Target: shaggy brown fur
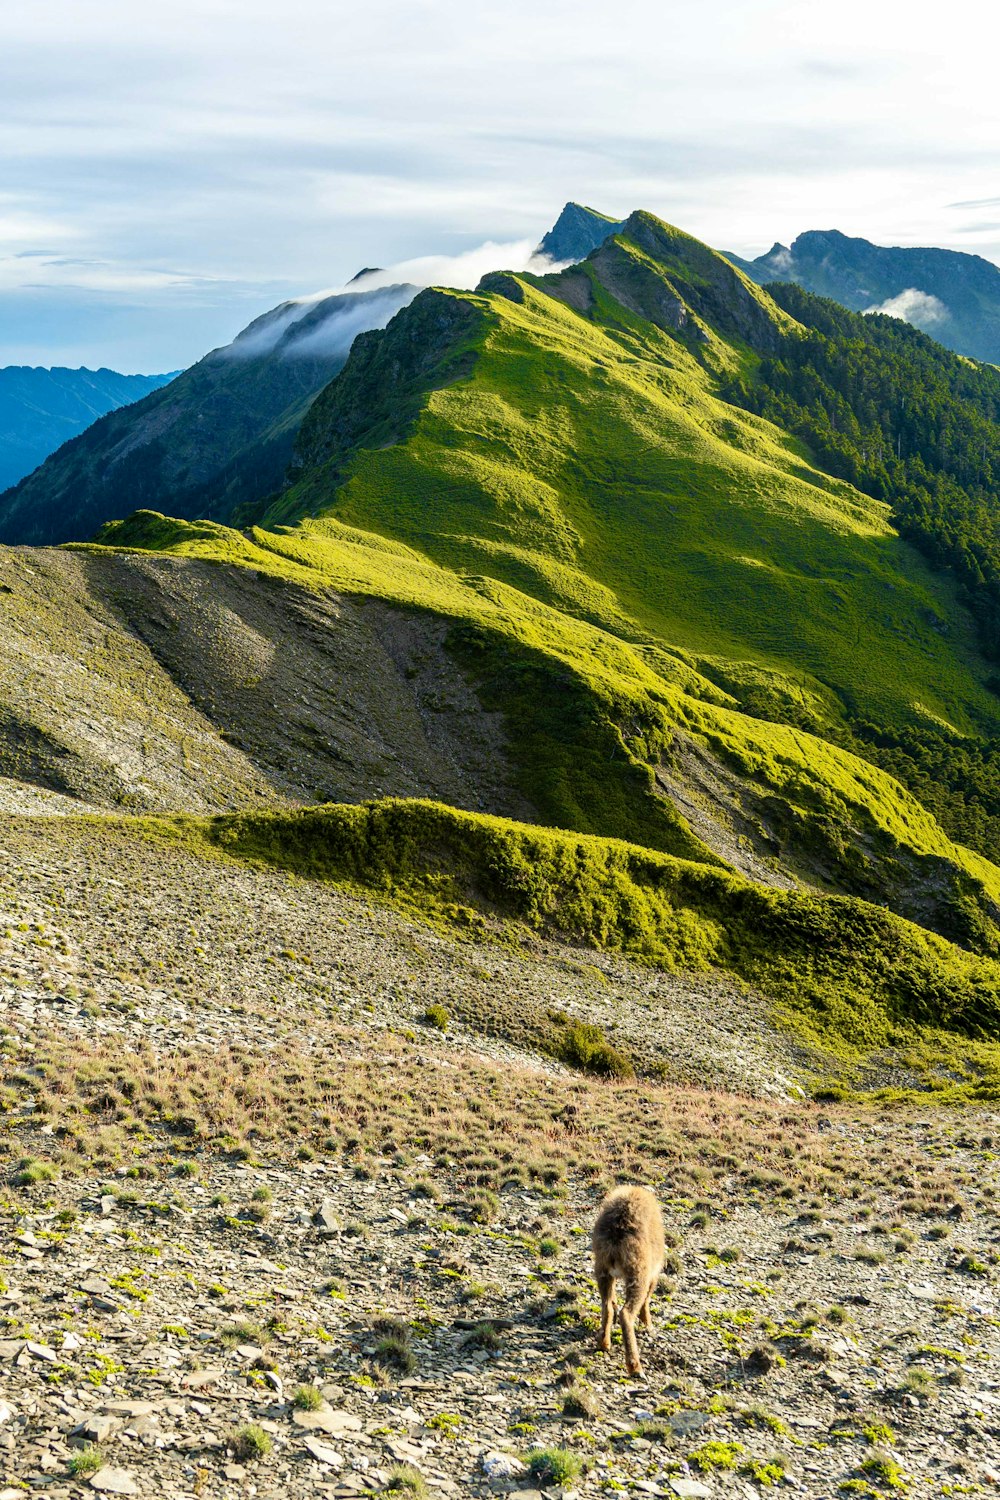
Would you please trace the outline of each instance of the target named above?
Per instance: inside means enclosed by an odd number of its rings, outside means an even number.
[[[616,1278],[624,1283],[624,1301],[618,1316],[622,1332],[628,1373],[635,1376],[642,1373],[635,1331],[636,1317],[640,1317],[646,1329],[651,1326],[649,1306],[650,1297],[663,1266],[665,1252],[663,1219],[659,1203],[652,1192],[640,1186],[625,1186],[613,1190],[602,1202],[592,1234],[594,1272],[602,1302],[602,1323],[598,1349],[609,1353],[614,1312],[614,1285]]]

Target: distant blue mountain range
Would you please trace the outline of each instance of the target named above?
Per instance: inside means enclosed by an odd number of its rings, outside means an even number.
[[[12,366],[0,369],[0,492],[39,466],[52,452],[104,414],[135,402],[174,379],[174,374],[126,375],[104,368],[98,370]]]

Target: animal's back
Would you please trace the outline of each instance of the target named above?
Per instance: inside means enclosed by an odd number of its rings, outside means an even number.
[[[662,1266],[664,1255],[664,1239],[662,1213],[655,1195],[646,1188],[635,1186],[624,1186],[613,1190],[603,1201],[593,1230],[592,1243],[596,1263],[601,1262],[616,1276],[624,1278],[635,1266],[638,1254],[658,1271]]]

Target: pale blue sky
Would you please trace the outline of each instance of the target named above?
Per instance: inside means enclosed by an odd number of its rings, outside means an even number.
[[[0,363],[87,364],[152,371],[188,364],[277,300],[341,284],[363,265],[468,252],[487,239],[512,243],[511,258],[539,237],[567,198],[581,199],[616,215],[646,207],[721,247],[753,255],[808,228],[837,228],[885,243],[949,245],[1000,260],[1000,130],[993,74],[997,25],[993,8],[963,0],[940,6],[848,0],[836,5],[630,0],[508,0],[504,5],[452,0],[282,0],[164,0],[142,9],[132,0],[36,0],[0,7]]]

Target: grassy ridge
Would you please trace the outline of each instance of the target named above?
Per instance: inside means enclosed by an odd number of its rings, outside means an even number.
[[[298,812],[227,815],[208,820],[151,820],[142,825],[158,838],[180,838],[242,860],[272,864],[306,878],[336,881],[401,900],[412,909],[453,920],[488,916],[511,920],[541,934],[634,956],[673,971],[723,969],[771,994],[794,1029],[825,1045],[860,1049],[917,1042],[925,1028],[938,1028],[974,1040],[990,1040],[1000,1029],[1000,964],[975,958],[881,908],[860,900],[763,889],[728,873],[616,841],[569,834],[455,810],[430,802],[389,800],[357,806],[331,806]]]
[[[1000,869],[949,839],[932,816],[890,776],[834,742],[859,716],[881,726],[924,725],[971,737],[1000,716],[971,624],[953,592],[892,530],[886,506],[812,467],[802,447],[768,422],[720,400],[720,382],[754,363],[747,337],[797,337],[795,324],[714,254],[641,214],[592,259],[556,278],[492,277],[479,293],[425,292],[381,334],[361,339],[344,372],[318,399],[301,434],[304,470],[261,526],[246,533],[204,523],[185,526],[147,513],[105,529],[101,541],[246,566],[315,589],[332,588],[433,612],[451,622],[450,646],[469,668],[485,705],[503,711],[521,786],[549,825],[617,838],[706,865],[719,861],[656,790],[654,772],[686,735],[715,755],[766,810],[766,835],[787,872],[886,904],[985,953],[1000,951]],[[809,942],[825,943],[822,923],[812,924]],[[760,696],[768,713],[739,712]]]
[[[851,714],[884,723],[940,720],[968,733],[977,714],[1000,725],[996,699],[983,686],[991,671],[978,655],[971,626],[953,593],[890,528],[888,508],[813,468],[778,429],[718,399],[718,367],[740,358],[732,346],[708,332],[695,348],[621,305],[589,265],[568,274],[587,282],[593,302],[585,315],[558,300],[559,280],[535,285],[516,277],[522,302],[496,293],[463,297],[477,317],[477,358],[468,377],[437,386],[430,377],[422,410],[402,442],[364,444],[311,469],[268,517],[273,524],[319,513],[402,542],[449,569],[498,578],[566,612],[633,640],[649,635],[701,657],[750,660],[801,685],[827,684]],[[338,380],[318,399],[302,436],[318,455],[323,424],[340,431],[347,392]],[[636,248],[634,258],[648,270],[648,257]]]
[[[519,756],[523,786],[553,823],[626,839],[686,857],[713,858],[653,789],[652,766],[669,752],[678,728],[701,739],[780,807],[790,845],[821,850],[846,886],[854,888],[860,864],[865,880],[881,882],[890,901],[892,877],[881,873],[883,864],[911,856],[939,861],[982,890],[987,903],[1000,903],[1000,871],[984,858],[953,843],[916,799],[883,771],[808,732],[737,712],[734,699],[694,669],[685,653],[622,639],[491,578],[461,575],[430,562],[414,549],[328,518],[274,534],[258,528],[251,537],[211,523],[182,523],[142,512],[130,521],[111,525],[102,534],[105,544],[144,548],[254,568],[314,588],[332,587],[432,611],[456,622],[457,646],[513,721],[513,752]],[[588,727],[588,744],[580,745],[581,712]]]

